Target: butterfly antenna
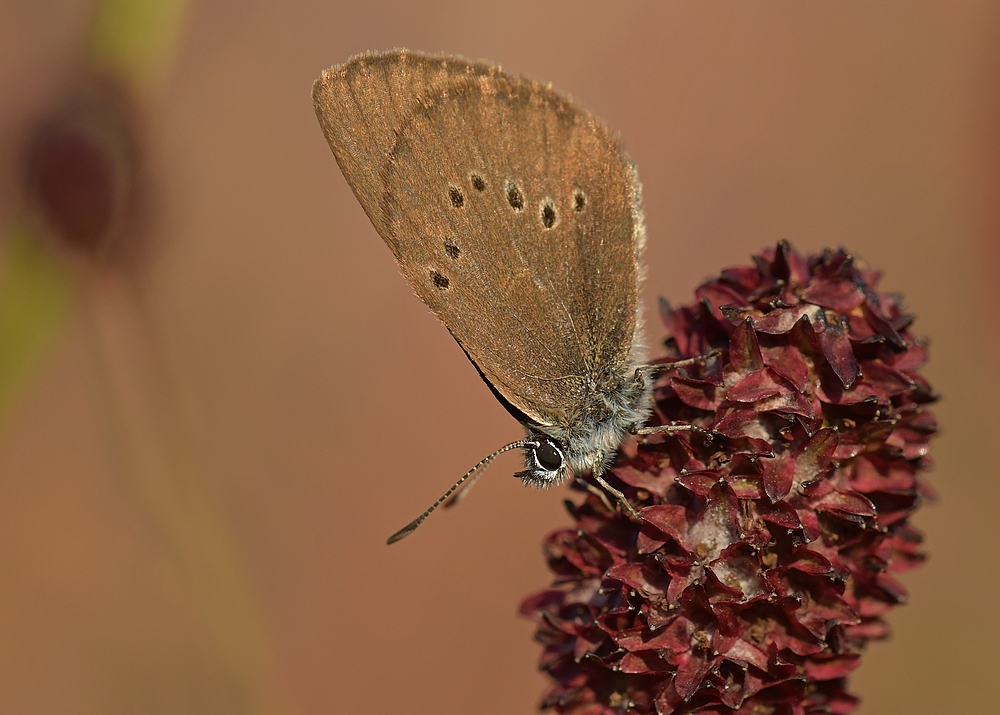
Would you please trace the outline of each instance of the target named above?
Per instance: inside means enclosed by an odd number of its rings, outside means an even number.
[[[508,445],[492,455],[483,460],[480,464],[473,468],[472,472],[473,476],[459,489],[449,498],[445,501],[443,505],[445,509],[449,509],[455,506],[463,499],[467,496],[484,472],[490,461],[501,452],[518,447],[534,446],[537,447],[538,443],[530,439],[526,439],[519,442]]]
[[[388,545],[398,542],[416,530],[425,519],[439,506],[444,502],[471,477],[480,473],[491,461],[504,452],[529,445],[533,442],[528,439],[522,439],[504,446],[497,450],[480,461],[462,477],[446,492],[419,516],[387,539]],[[475,479],[471,484],[456,497],[456,501],[466,494],[475,482]]]

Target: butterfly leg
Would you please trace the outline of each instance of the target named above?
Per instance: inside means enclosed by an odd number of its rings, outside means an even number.
[[[575,481],[589,492],[599,498],[604,505],[610,512],[614,512],[615,508],[610,501],[606,492],[590,483],[584,479],[577,477]]]
[[[635,380],[643,380],[649,375],[662,370],[670,370],[697,364],[703,364],[712,358],[721,355],[721,350],[716,349],[702,355],[691,358],[670,362],[642,365],[635,369]]]
[[[700,435],[706,443],[711,442],[713,438],[710,432],[700,427],[693,425],[672,425],[659,425],[648,427],[637,427],[632,430],[632,433],[640,436],[658,434],[671,434],[683,432],[692,432]]]
[[[614,496],[618,501],[624,510],[633,520],[640,521],[641,518],[638,512],[621,491],[612,486],[602,477],[594,472],[594,478],[601,486],[604,490]]]

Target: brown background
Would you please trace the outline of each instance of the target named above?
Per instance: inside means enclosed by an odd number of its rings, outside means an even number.
[[[148,116],[148,157],[156,194],[155,251],[137,278],[144,299],[137,337],[83,275],[72,317],[0,435],[0,698],[4,712],[528,713],[542,692],[531,625],[514,615],[519,599],[548,582],[538,543],[546,532],[568,521],[559,504],[566,491],[530,492],[508,477],[517,459],[506,455],[459,510],[434,516],[417,535],[390,550],[383,541],[482,456],[520,433],[444,330],[409,290],[340,174],[317,126],[308,96],[319,70],[363,50],[401,47],[487,57],[569,91],[620,132],[644,182],[649,234],[647,300],[687,301],[700,280],[782,237],[809,251],[841,243],[885,270],[885,287],[904,292],[933,348],[927,375],[946,398],[936,409],[945,430],[933,449],[940,502],[918,515],[932,560],[904,578],[912,602],[891,615],[895,638],[873,646],[853,680],[868,713],[998,712],[996,643],[1000,635],[1000,506],[997,313],[1000,212],[1000,6],[990,2],[716,3],[466,2],[193,2],[171,78]],[[249,666],[217,644],[210,617],[194,603],[199,587],[171,555],[115,459],[92,343],[105,340],[125,371],[145,359],[130,344],[151,345],[185,407],[181,442],[240,570],[240,586],[263,642]],[[18,211],[14,155],[26,125],[52,101],[85,51],[91,3],[65,0],[51,3],[5,3],[0,10],[0,227],[5,235]]]

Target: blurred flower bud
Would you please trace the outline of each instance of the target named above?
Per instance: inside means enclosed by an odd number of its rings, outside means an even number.
[[[25,166],[26,190],[41,232],[55,243],[91,260],[112,261],[134,250],[138,235],[138,211],[141,195],[136,115],[124,89],[108,78],[89,77],[73,85],[56,108],[38,121],[27,148]]]

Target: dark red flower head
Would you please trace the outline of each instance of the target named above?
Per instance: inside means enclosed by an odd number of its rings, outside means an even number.
[[[899,297],[876,291],[879,275],[840,249],[804,259],[784,242],[754,258],[754,266],[730,269],[696,289],[697,303],[675,309],[663,303],[669,361],[722,351],[716,359],[666,373],[656,384],[654,424],[688,425],[701,429],[647,437],[615,463],[610,477],[642,517],[638,524],[591,492],[581,504],[566,503],[576,523],[549,536],[543,549],[556,578],[552,588],[524,601],[521,612],[539,622],[536,637],[545,646],[540,665],[555,681],[542,707],[576,715],[609,715],[622,712],[780,715],[851,712],[858,701],[846,691],[846,678],[867,642],[889,633],[882,615],[906,596],[893,575],[921,562],[920,535],[906,520],[928,492],[917,476],[930,465],[926,450],[937,423],[925,406],[935,399],[929,384],[916,372],[927,358],[923,343],[908,333],[913,317],[903,312]]]

